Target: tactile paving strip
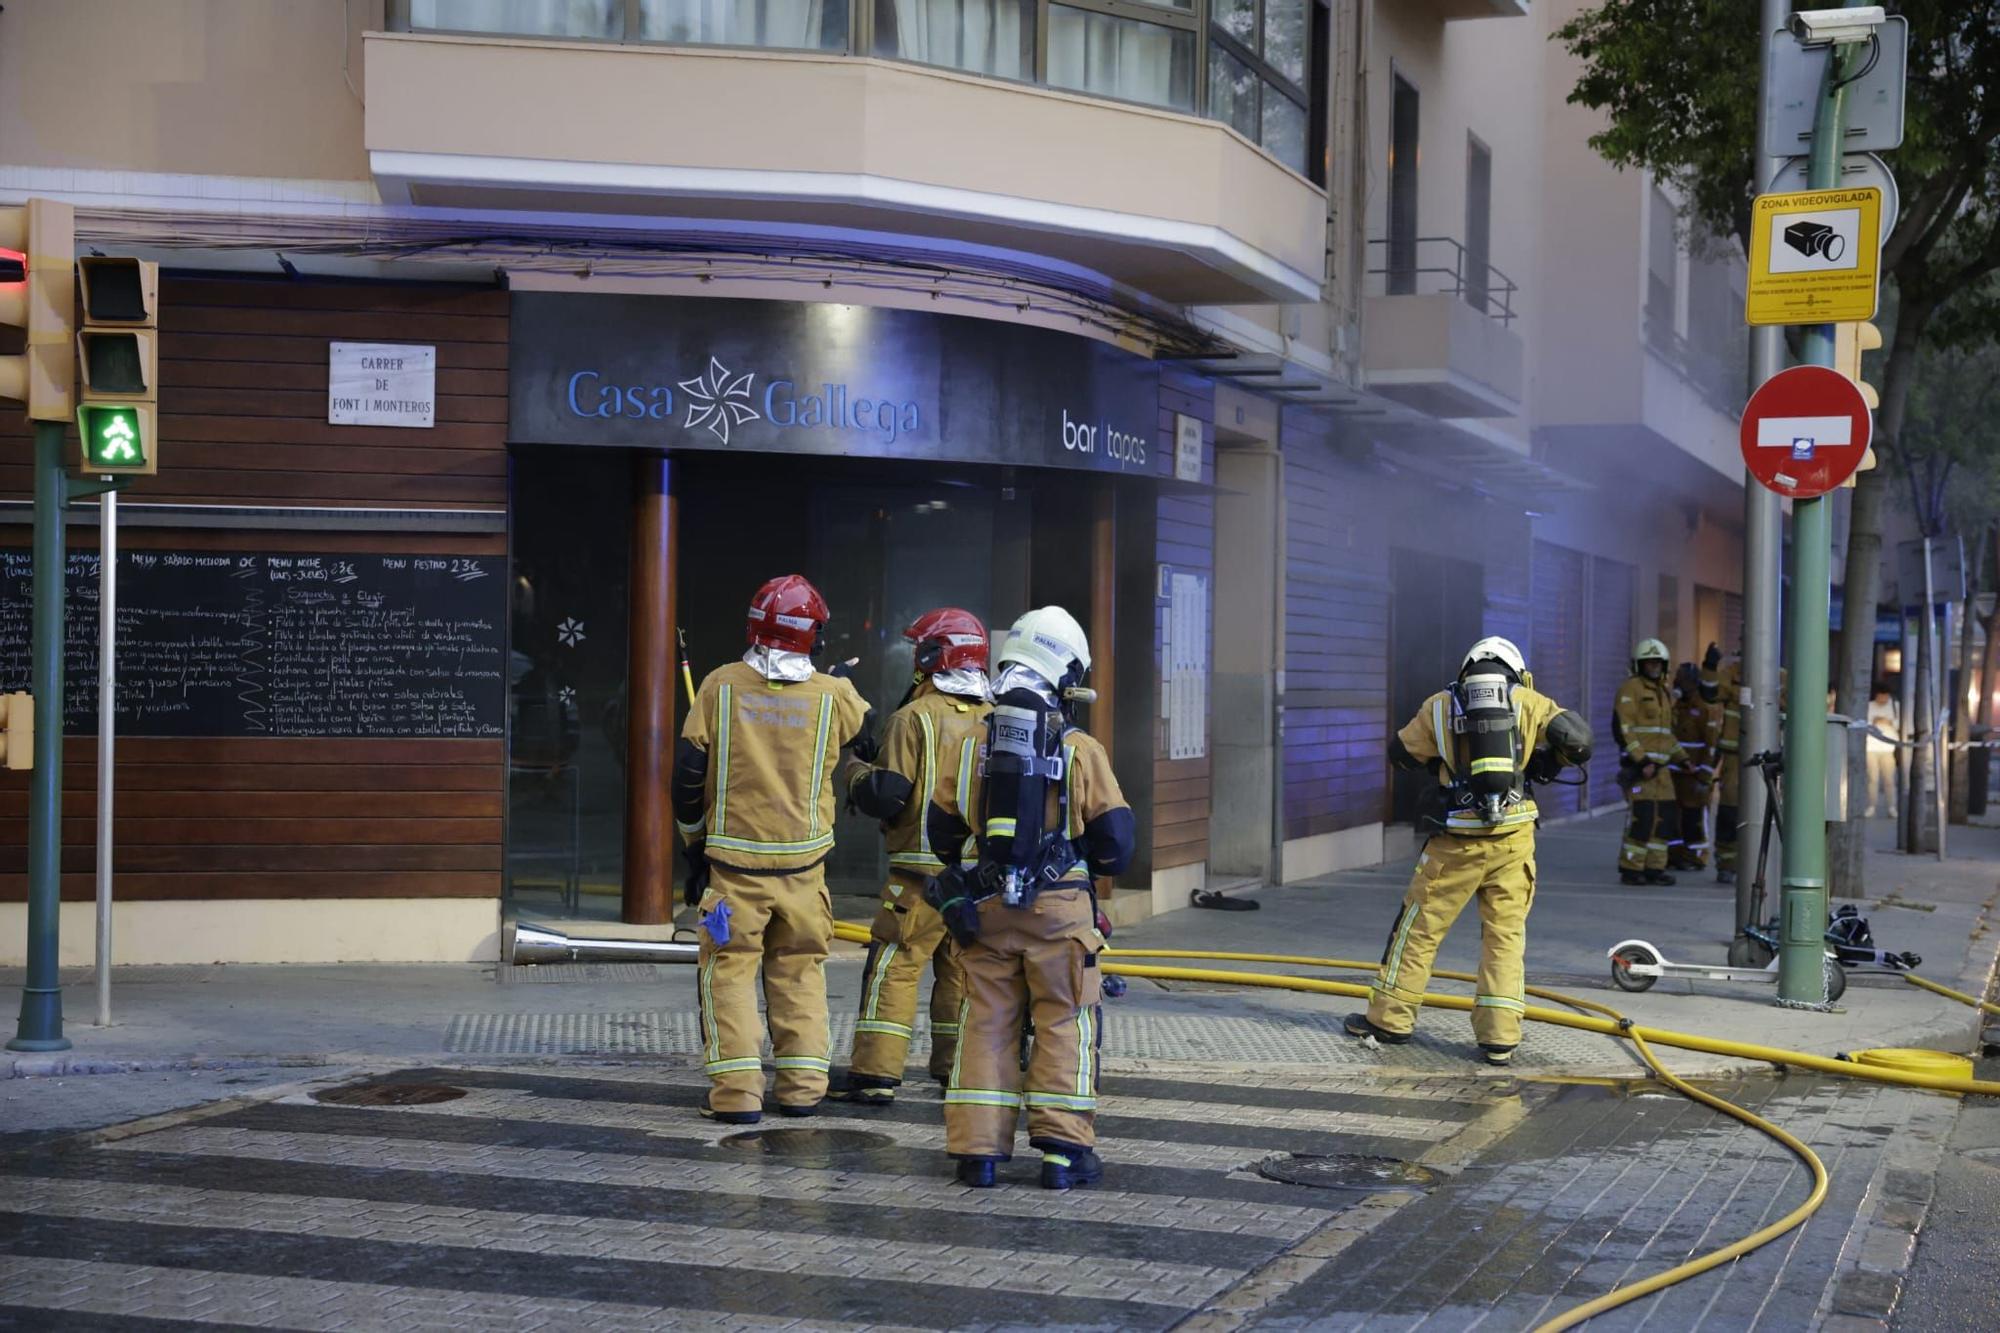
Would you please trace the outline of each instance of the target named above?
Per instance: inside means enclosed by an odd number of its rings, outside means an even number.
[[[1253,1065],[1324,1065],[1463,1072],[1467,1061],[1479,1058],[1464,1017],[1457,1013],[1426,1014],[1413,1041],[1403,1046],[1372,1048],[1344,1034],[1339,1015],[1301,1014],[1251,1017],[1120,1012],[1114,1007],[1105,1015],[1103,1053],[1106,1059]],[[698,1055],[702,1049],[697,1015],[685,1011],[635,1010],[591,1013],[466,1013],[453,1017],[443,1042],[448,1052],[469,1055]],[[1541,1069],[1614,1063],[1620,1059],[1618,1044],[1610,1039],[1567,1029],[1537,1027],[1514,1058],[1518,1067]],[[837,1062],[851,1048],[854,1018],[843,1013],[832,1019],[832,1048]],[[921,1015],[910,1055],[918,1059],[930,1048],[927,1025]]]

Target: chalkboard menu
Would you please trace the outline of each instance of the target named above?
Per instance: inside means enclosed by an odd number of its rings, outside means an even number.
[[[228,737],[500,737],[504,722],[504,561],[493,557],[142,551],[120,552],[118,575],[117,684],[119,732],[128,735]],[[96,730],[99,555],[71,551],[67,566],[66,731],[86,735]],[[0,550],[0,691],[31,688],[32,560],[26,550]]]

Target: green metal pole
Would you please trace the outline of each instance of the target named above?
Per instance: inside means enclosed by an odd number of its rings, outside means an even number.
[[[59,945],[65,574],[64,512],[65,494],[64,453],[65,423],[38,421],[33,423],[35,455],[32,680],[34,715],[33,773],[30,791],[27,967],[16,1037],[6,1044],[10,1050],[46,1052],[69,1049],[71,1042],[62,1035],[62,999],[59,975]]]
[[[1825,805],[1827,729],[1825,701],[1829,670],[1831,500],[1823,497],[1796,501],[1793,508],[1792,593],[1786,606],[1789,677],[1784,743],[1784,827],[1778,992],[1780,1003],[1818,1006],[1827,1003],[1824,965],[1828,904]],[[1841,184],[1845,123],[1846,80],[1866,55],[1866,45],[1834,47],[1816,113],[1807,188],[1830,189]],[[1831,367],[1834,363],[1834,328],[1829,324],[1806,328],[1801,363]],[[1872,620],[1872,608],[1847,608],[1850,633]]]

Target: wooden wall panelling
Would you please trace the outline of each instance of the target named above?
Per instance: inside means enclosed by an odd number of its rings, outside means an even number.
[[[138,479],[127,494],[136,502],[506,508],[507,295],[498,289],[457,286],[209,278],[168,274],[162,281],[160,330],[159,475]],[[330,341],[380,341],[435,344],[439,370],[435,426],[428,428],[330,426],[326,420],[328,347]],[[24,421],[0,418],[0,495],[26,497],[32,484],[26,456]]]

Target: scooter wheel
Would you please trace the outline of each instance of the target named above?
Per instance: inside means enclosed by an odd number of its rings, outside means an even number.
[[[1763,942],[1746,935],[1732,940],[1728,952],[1728,960],[1731,967],[1760,968],[1767,966],[1774,955]]]
[[[1829,954],[1825,957],[1823,965],[1825,977],[1826,998],[1829,1003],[1838,1001],[1844,993],[1847,983],[1846,970],[1834,956]]]
[[[1651,950],[1637,946],[1627,946],[1616,951],[1612,956],[1611,974],[1614,984],[1622,990],[1635,993],[1649,990],[1658,979],[1655,975],[1636,973],[1631,970],[1633,964],[1653,966],[1660,963],[1660,957]]]

